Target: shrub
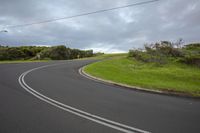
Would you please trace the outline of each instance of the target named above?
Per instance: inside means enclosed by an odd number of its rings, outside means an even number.
[[[199,67],[200,67],[200,43],[196,43],[185,45],[183,48],[181,45],[181,40],[177,41],[179,42],[174,43],[166,41],[162,41],[158,43],[152,44],[145,44],[144,46],[145,50],[138,50],[140,49],[133,50],[129,50],[129,57],[133,57],[138,60],[140,61],[147,62],[152,62],[160,64],[164,64],[171,60],[177,61],[191,65],[195,65]]]
[[[185,45],[183,49],[184,53],[184,59],[183,57],[182,62],[186,63],[187,64],[195,65],[199,67],[200,67],[200,43],[193,43],[195,44],[191,44]]]
[[[91,50],[83,50],[66,48],[64,45],[55,46],[51,47],[45,47],[29,46],[11,47],[5,46],[1,46],[0,44],[0,60],[10,60],[27,59],[45,59],[62,60],[73,59],[78,58],[89,57],[93,56],[93,51]]]
[[[200,57],[195,57],[189,56],[191,57],[185,57],[183,61],[184,61],[184,63],[198,66],[199,68],[200,66]]]
[[[133,57],[137,60],[145,62],[151,62],[155,63],[162,64],[166,63],[166,59],[162,56],[161,55],[156,53],[157,52],[152,52],[152,54],[149,53],[149,52],[138,50],[129,50],[129,57]]]

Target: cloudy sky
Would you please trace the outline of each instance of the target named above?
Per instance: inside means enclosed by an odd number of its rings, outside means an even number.
[[[63,44],[65,41],[67,47],[83,49],[94,49],[94,51],[109,52],[125,52],[132,48],[142,47],[144,43],[149,43],[164,40],[174,41],[180,38],[184,39],[185,43],[192,42],[200,42],[200,0],[160,0],[160,1],[144,5],[137,6],[101,13],[64,20],[57,21],[49,23],[42,24],[23,27],[9,28],[5,28],[6,26],[30,23],[45,20],[70,16],[93,11],[131,4],[149,0],[0,0],[0,30],[8,29],[8,33],[0,32],[0,45],[18,46],[21,45],[48,45]]]

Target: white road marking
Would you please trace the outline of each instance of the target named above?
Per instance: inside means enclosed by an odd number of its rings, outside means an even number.
[[[38,92],[29,86],[27,84],[24,79],[27,74],[33,71],[44,68],[52,66],[65,64],[66,63],[61,63],[59,64],[55,64],[42,66],[35,68],[29,70],[21,74],[18,79],[19,84],[28,92],[39,99],[54,106],[63,110],[71,113],[78,116],[92,121],[108,127],[113,128],[113,129],[118,130],[122,132],[129,133],[133,133],[137,132],[142,133],[148,133],[150,132],[146,131],[136,128],[122,124],[118,122],[113,121],[99,116],[86,112],[73,107],[62,103],[53,99],[50,98]]]

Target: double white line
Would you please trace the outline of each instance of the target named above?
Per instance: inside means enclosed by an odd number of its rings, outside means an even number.
[[[84,111],[78,109],[71,106],[67,105],[55,100],[48,97],[38,92],[29,86],[27,84],[24,79],[27,74],[33,71],[44,68],[57,65],[65,64],[66,63],[61,63],[59,64],[47,65],[39,67],[32,69],[29,70],[21,74],[18,79],[19,84],[28,92],[37,98],[47,103],[63,110],[71,113],[78,116],[92,121],[108,127],[112,128],[116,130],[118,130],[125,133],[148,133],[150,132],[146,131],[123,124],[104,118],[101,117]]]

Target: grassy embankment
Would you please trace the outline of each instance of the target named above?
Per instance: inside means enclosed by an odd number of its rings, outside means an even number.
[[[46,62],[51,60],[6,60],[4,61],[0,61],[0,64],[13,63],[23,63],[36,62]]]
[[[43,62],[54,61],[50,59],[45,59],[47,60],[5,60],[1,61],[0,59],[0,64],[13,63],[28,63],[31,62],[29,63],[34,62]],[[75,60],[80,60],[95,59],[103,59],[115,56],[117,55],[111,54],[105,54],[101,55],[92,57],[88,57],[84,58],[74,59]],[[122,54],[116,54],[120,56]]]
[[[186,64],[176,63],[172,62],[161,66],[156,65],[153,63],[143,63],[127,57],[126,55],[122,55],[120,56],[112,56],[113,58],[111,59],[98,62],[89,65],[83,70],[87,73],[92,75],[93,76],[112,81],[129,85],[141,87],[151,89],[178,92],[184,93],[195,96],[200,96],[200,69],[196,67],[192,66],[184,65]]]
[[[54,61],[50,59],[45,59],[47,60],[10,60],[0,61],[0,64],[11,63],[22,63],[37,62],[43,62]],[[92,57],[88,57],[76,59],[73,60],[80,60],[95,59],[105,59],[114,57],[119,56],[125,55],[123,54],[102,54],[104,55],[100,55]]]

